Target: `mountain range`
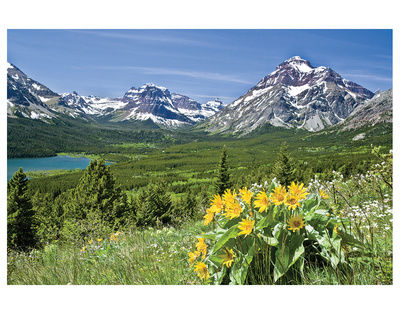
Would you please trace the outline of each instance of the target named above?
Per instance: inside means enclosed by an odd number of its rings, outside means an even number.
[[[7,112],[9,117],[22,117],[43,120],[57,118],[57,116],[66,114],[75,118],[92,119],[99,117],[105,118],[112,122],[132,120],[150,120],[156,124],[168,127],[176,127],[184,125],[192,125],[205,119],[225,106],[218,98],[203,104],[183,95],[169,92],[167,88],[148,83],[138,88],[133,87],[121,97],[115,99],[92,96],[80,96],[77,92],[58,94],[52,91],[47,87],[30,78],[15,66],[9,63],[7,70]]]
[[[162,127],[173,128],[192,125],[209,132],[247,134],[268,123],[276,127],[299,128],[314,132],[335,125],[351,128],[369,123],[392,122],[392,90],[376,94],[357,84],[343,78],[336,72],[328,67],[314,67],[307,61],[297,56],[289,59],[278,65],[275,71],[263,78],[246,93],[230,104],[225,106],[218,98],[203,105],[186,96],[171,92],[166,88],[149,83],[137,88],[133,87],[121,97],[115,99],[92,96],[82,96],[75,92],[58,94],[26,75],[14,65],[8,63],[7,74],[7,113],[9,117],[22,117],[47,121],[65,115],[78,119],[93,120],[100,118],[110,122],[149,120]]]

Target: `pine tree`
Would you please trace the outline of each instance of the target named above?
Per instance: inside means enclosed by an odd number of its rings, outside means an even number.
[[[104,160],[92,160],[80,179],[78,184],[68,197],[69,199],[65,206],[65,218],[83,220],[90,216],[93,217],[95,216],[111,226],[119,223],[123,217],[127,207],[126,197],[120,187],[116,187],[114,177],[109,166],[106,166]]]
[[[217,172],[216,180],[214,183],[214,190],[215,194],[218,194],[222,195],[226,189],[227,189],[231,188],[230,177],[229,172],[228,174],[227,158],[226,147],[225,144],[222,150],[220,162]]]
[[[34,226],[36,235],[38,240],[42,245],[46,243],[50,243],[57,240],[59,238],[62,225],[61,223],[61,219],[63,211],[63,207],[62,205],[63,201],[62,197],[58,197],[54,200],[49,193],[44,194],[40,194],[39,191],[32,197],[32,208],[35,212],[34,221]]]
[[[27,178],[21,167],[13,176],[7,184],[7,247],[25,250],[31,247],[35,246],[35,236],[34,229],[32,228],[34,212],[29,198],[27,195]]]
[[[180,223],[184,221],[195,220],[201,217],[200,216],[198,209],[198,204],[195,196],[189,187],[187,187],[184,193],[184,196],[176,203],[174,207],[173,214],[174,217],[176,222]],[[207,198],[206,195],[205,198]]]
[[[288,147],[285,141],[281,146],[280,150],[278,154],[273,167],[272,176],[277,178],[281,185],[287,186],[291,184],[291,182],[295,180],[294,173],[294,167],[292,159],[287,151]]]
[[[155,184],[151,184],[139,194],[135,202],[136,211],[137,215],[137,226],[154,226],[158,223],[163,224],[167,224],[171,222],[173,211],[171,196],[166,192],[163,186],[159,183]]]

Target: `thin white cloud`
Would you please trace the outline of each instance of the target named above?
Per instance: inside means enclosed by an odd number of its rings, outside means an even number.
[[[387,77],[371,74],[360,74],[344,73],[346,74],[341,74],[341,76],[346,78],[365,79],[379,81],[388,82],[392,82],[392,77]]]
[[[95,67],[90,67],[90,69],[113,70],[132,70],[139,71],[144,74],[159,75],[169,75],[190,77],[200,79],[204,79],[220,81],[231,82],[243,84],[250,84],[254,83],[241,78],[235,75],[229,75],[211,72],[194,71],[166,68],[147,67],[129,66],[97,66]]]
[[[176,33],[166,32],[164,29],[160,34],[160,30],[126,30],[111,31],[101,30],[72,30],[70,31],[83,34],[96,35],[101,37],[140,41],[174,44],[189,45],[209,47],[216,45],[206,41],[198,40],[191,38],[180,33]]]

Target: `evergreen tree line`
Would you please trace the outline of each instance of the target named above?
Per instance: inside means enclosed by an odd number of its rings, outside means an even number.
[[[181,199],[173,200],[167,190],[167,185],[161,181],[149,184],[143,188],[134,196],[128,197],[126,193],[121,186],[116,184],[116,180],[109,166],[105,165],[105,160],[91,160],[89,165],[80,178],[76,186],[55,194],[44,191],[37,190],[34,196],[28,193],[28,181],[21,167],[7,184],[7,244],[9,248],[23,250],[39,246],[56,241],[66,241],[76,243],[81,243],[91,238],[101,237],[105,234],[131,227],[143,227],[172,225],[177,226],[187,221],[200,219],[203,215],[209,198],[208,189],[202,189],[200,195],[195,193],[187,186]],[[288,148],[285,142],[276,157],[275,163],[271,167],[262,166],[247,174],[233,177],[229,169],[227,149],[223,147],[212,190],[214,194],[222,194],[227,189],[237,189],[253,183],[262,183],[275,177],[282,185],[289,185],[292,181],[305,182],[304,177],[309,171],[301,166],[308,166],[295,162],[288,152]],[[333,168],[328,168],[320,170],[321,176],[328,180],[331,175]],[[364,168],[357,163],[353,168],[351,163],[340,167],[345,171]],[[314,177],[313,168],[311,168],[310,177]]]
[[[185,221],[201,218],[200,205],[194,194],[188,191],[183,198],[178,201],[173,202],[161,183],[151,184],[146,188],[141,190],[137,196],[129,198],[121,188],[115,184],[115,180],[109,166],[105,165],[105,161],[100,159],[91,161],[75,188],[66,191],[55,197],[47,193],[36,192],[32,197],[28,197],[27,178],[21,167],[7,183],[7,246],[12,249],[25,250],[56,241],[67,241],[75,243],[81,243],[91,238],[100,237],[118,230],[133,226],[140,227],[171,225],[178,225]]]

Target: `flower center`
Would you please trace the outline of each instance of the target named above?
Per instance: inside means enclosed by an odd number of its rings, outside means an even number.
[[[293,224],[295,227],[299,227],[300,225],[300,221],[297,220],[293,222]]]

